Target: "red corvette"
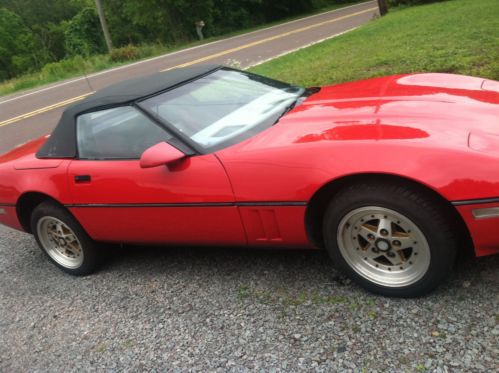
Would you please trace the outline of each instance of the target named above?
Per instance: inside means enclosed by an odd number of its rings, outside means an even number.
[[[82,275],[95,271],[100,261],[99,243],[240,245],[244,246],[325,248],[339,267],[368,290],[390,296],[417,296],[432,290],[449,274],[458,250],[472,246],[478,257],[499,252],[499,82],[477,78],[444,74],[401,75],[319,88],[300,88],[246,72],[219,66],[197,66],[130,80],[105,88],[66,110],[52,135],[30,142],[0,157],[0,223],[33,234],[48,258],[68,273]]]

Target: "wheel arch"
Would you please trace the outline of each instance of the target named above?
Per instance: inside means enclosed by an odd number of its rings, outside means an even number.
[[[317,190],[307,204],[305,215],[305,227],[308,239],[314,245],[320,248],[324,248],[323,225],[323,220],[330,200],[342,189],[352,184],[369,183],[400,183],[420,192],[430,198],[448,213],[459,232],[462,244],[461,251],[471,254],[469,250],[473,248],[473,244],[469,230],[461,216],[452,204],[438,192],[426,185],[412,179],[393,174],[373,173],[362,173],[349,175],[330,181]]]
[[[22,194],[18,199],[16,206],[16,210],[19,222],[24,230],[28,233],[32,233],[31,228],[31,216],[34,209],[42,203],[48,201],[52,202],[62,207],[65,207],[61,203],[54,198],[47,194],[41,192],[31,191]]]

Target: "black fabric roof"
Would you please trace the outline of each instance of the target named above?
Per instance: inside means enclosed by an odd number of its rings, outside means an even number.
[[[37,158],[72,158],[76,156],[76,117],[80,114],[86,112],[90,112],[112,107],[125,105],[156,94],[219,69],[221,65],[199,65],[190,67],[174,69],[166,72],[162,72],[135,78],[117,83],[102,89],[85,98],[84,100],[65,109],[58,124],[50,137],[37,153]]]

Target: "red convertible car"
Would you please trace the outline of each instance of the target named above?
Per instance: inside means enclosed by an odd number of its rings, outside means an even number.
[[[30,142],[0,157],[0,223],[33,234],[41,248],[54,263],[69,274],[82,275],[93,272],[101,261],[101,243],[218,245],[260,247],[325,248],[343,271],[368,290],[390,296],[419,296],[433,289],[450,273],[458,251],[471,246],[478,257],[499,252],[499,82],[449,74],[400,75],[319,88],[306,89],[227,67],[203,65],[166,72],[122,82],[104,89],[66,109],[52,135]]]

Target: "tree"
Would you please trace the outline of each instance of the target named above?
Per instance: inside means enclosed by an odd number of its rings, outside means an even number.
[[[111,1],[116,9],[116,4],[120,8],[124,19],[127,20],[137,28],[144,30],[144,36],[151,41],[159,41],[165,43],[181,43],[196,38],[195,25],[196,21],[203,20],[206,24],[208,28],[211,25],[214,5],[212,0],[151,0],[147,1],[127,0],[120,1]]]
[[[100,22],[104,36],[108,50],[108,52],[111,52],[113,47],[111,38],[107,24],[105,16],[102,5],[101,0],[95,0],[95,2],[100,21]]]
[[[87,56],[110,51],[113,46],[120,47],[132,44],[158,43],[172,45],[177,45],[196,39],[195,22],[203,20],[206,25],[202,32],[208,37],[236,31],[303,13],[319,8],[349,1],[343,0],[154,0],[0,0],[0,80],[8,79],[27,72],[42,69],[44,65],[78,55]],[[378,0],[380,4],[385,3],[427,2],[433,0]]]
[[[377,0],[379,8],[380,14],[382,16],[383,16],[388,13],[388,6],[386,0]]]
[[[4,7],[20,16],[27,27],[31,28],[35,25],[44,25],[48,23],[52,23],[57,24],[64,20],[68,20],[75,16],[81,9],[89,5],[85,3],[89,0],[24,0],[0,0],[0,7]]]
[[[32,50],[27,55],[32,56],[31,61],[36,61],[36,65],[32,64],[32,69],[40,69],[43,65],[63,59],[66,55],[65,44],[65,30],[68,20],[72,19],[80,10],[89,5],[93,6],[93,0],[0,0],[0,8],[5,8],[20,17],[22,22],[31,33],[33,38]],[[17,55],[16,60],[26,60],[26,56]]]
[[[65,31],[65,42],[66,52],[68,56],[73,56],[78,55],[85,56],[89,56],[94,54],[105,53],[106,47],[104,40],[100,31],[100,26],[98,16],[94,8],[86,8],[81,11],[67,23]]]
[[[27,26],[23,22],[19,15],[4,8],[0,8],[0,80],[9,79],[33,69],[41,67],[38,63],[36,54],[35,41],[33,35]]]

